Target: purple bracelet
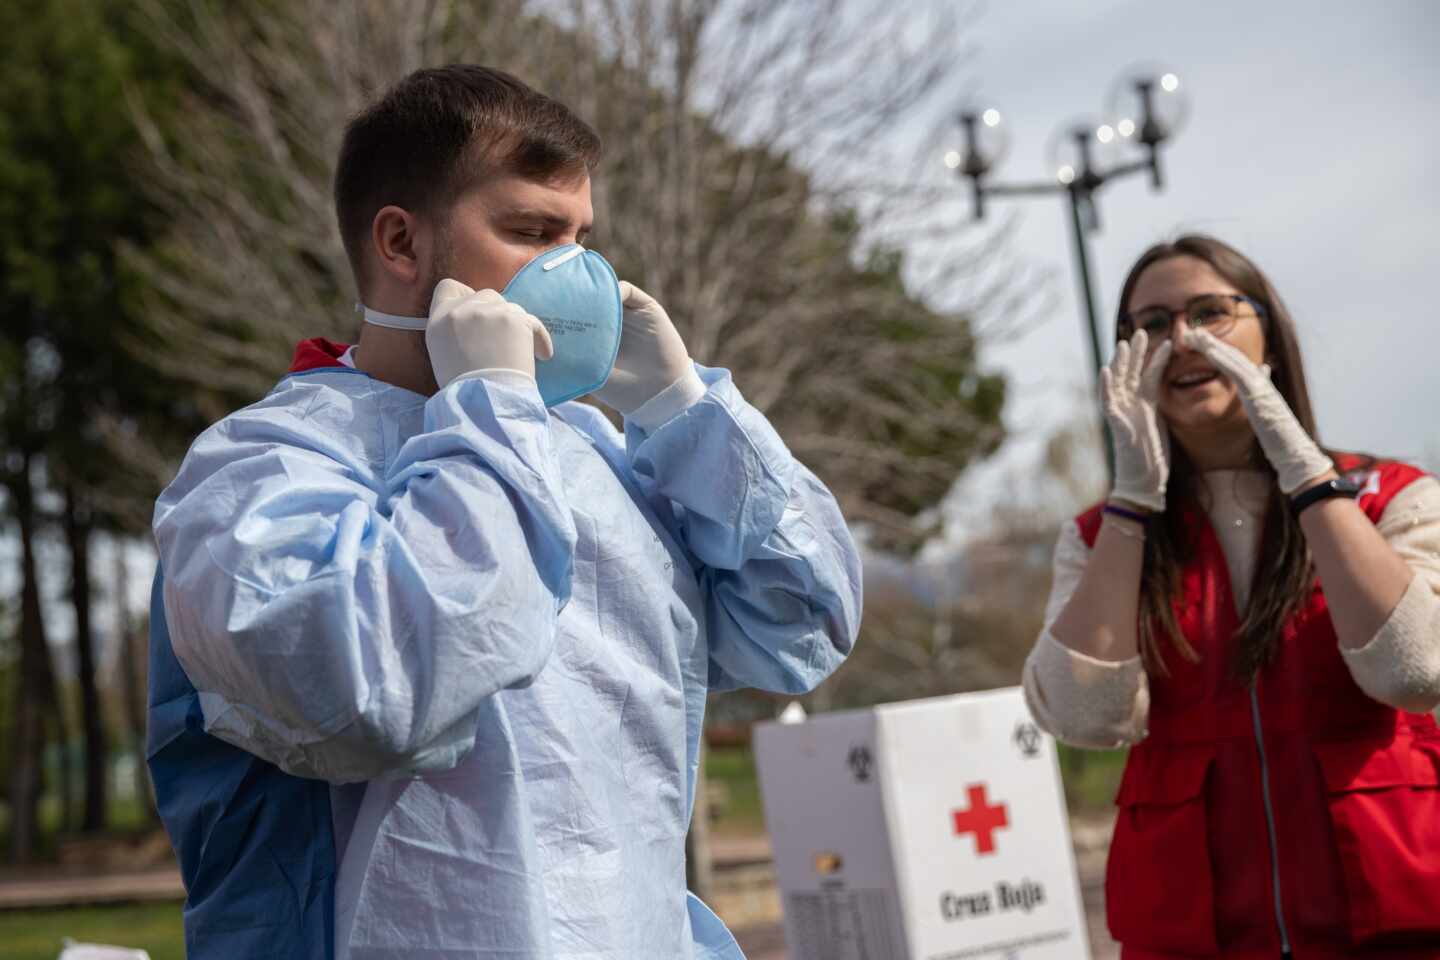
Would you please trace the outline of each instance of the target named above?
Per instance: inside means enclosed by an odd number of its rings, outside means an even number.
[[[1103,508],[1103,513],[1114,515],[1135,522],[1143,527],[1147,526],[1150,518],[1146,515],[1117,506],[1106,504]]]

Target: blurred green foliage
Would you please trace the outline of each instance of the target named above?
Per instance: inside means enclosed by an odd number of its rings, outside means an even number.
[[[1058,743],[1059,758],[1068,807],[1072,815],[1105,813],[1112,811],[1127,755],[1126,750],[1085,750]]]

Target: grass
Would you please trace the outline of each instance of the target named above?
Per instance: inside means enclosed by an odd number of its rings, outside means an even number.
[[[1126,752],[1122,750],[1100,751],[1079,749],[1059,744],[1058,749],[1068,808],[1072,814],[1102,812],[1111,810],[1126,758]]]
[[[713,825],[714,831],[726,833],[755,833],[764,831],[764,819],[753,754],[748,748],[740,747],[708,748],[705,754],[706,777],[712,794],[723,793],[723,802]]]
[[[152,960],[185,960],[180,903],[172,902],[99,907],[14,911],[0,912],[0,940],[6,960],[54,960],[59,956],[64,936],[82,942],[94,942],[147,950]]]

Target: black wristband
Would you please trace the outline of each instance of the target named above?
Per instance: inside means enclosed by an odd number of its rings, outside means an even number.
[[[1356,499],[1362,488],[1361,482],[1345,477],[1339,477],[1316,485],[1293,496],[1288,500],[1292,514],[1298,517],[1305,509],[1323,500],[1334,498]]]
[[[1103,513],[1114,515],[1134,522],[1142,526],[1148,526],[1149,516],[1117,506],[1106,503],[1103,508]]]

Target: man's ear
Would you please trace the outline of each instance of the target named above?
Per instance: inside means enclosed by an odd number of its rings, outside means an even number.
[[[416,282],[420,273],[420,249],[418,219],[414,214],[398,206],[388,205],[378,211],[372,221],[371,233],[372,249],[377,271],[382,275],[407,285]]]

